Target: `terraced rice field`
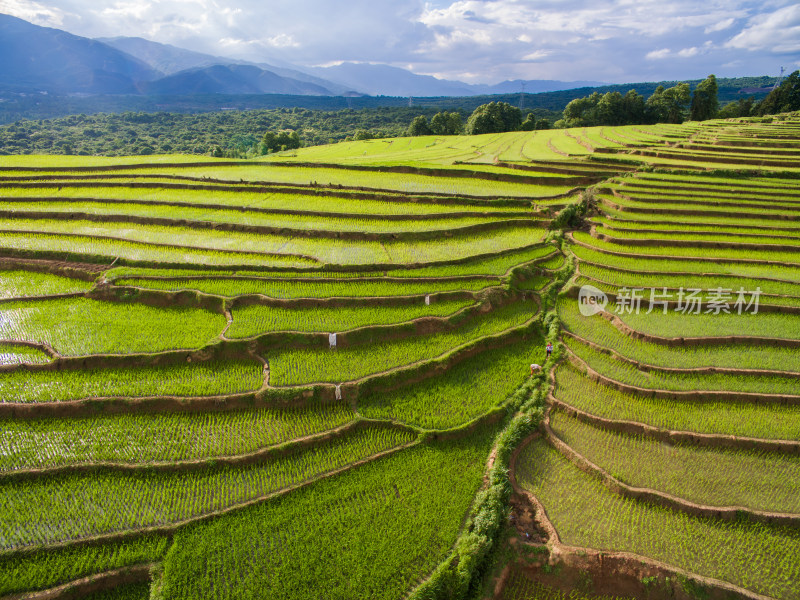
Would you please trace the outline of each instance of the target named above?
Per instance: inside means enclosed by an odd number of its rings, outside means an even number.
[[[322,586],[330,598],[402,597],[418,585],[450,554],[483,481],[488,453],[532,361],[544,363],[541,288],[550,281],[563,259],[558,246],[545,240],[551,215],[539,203],[569,204],[585,175],[527,173],[487,166],[483,171],[452,166],[449,174],[203,161],[62,161],[33,158],[0,163],[0,277],[0,483],[5,520],[0,526],[0,596],[56,587],[94,574],[109,581],[99,598],[148,598],[151,586],[167,598],[317,597]]]
[[[581,230],[568,233],[577,271],[556,302],[566,357],[551,374],[553,385],[542,438],[529,442],[518,458],[516,479],[521,491],[539,502],[538,518],[554,545],[641,558],[662,578],[688,572],[699,576],[689,587],[699,589],[731,585],[766,597],[800,598],[800,506],[795,502],[800,488],[800,362],[799,293],[797,209],[800,199],[795,172],[800,166],[796,152],[782,145],[800,134],[797,118],[772,123],[720,122],[705,124],[677,146],[613,149],[656,167],[611,178],[595,186],[596,206]],[[591,286],[600,304],[588,304],[584,286]]]
[[[800,196],[792,152],[779,144],[800,134],[800,120],[593,128],[468,137],[371,140],[276,154],[261,162],[169,157],[1,157],[0,167],[0,598],[70,586],[92,600],[172,598],[464,598],[481,588],[507,599],[642,597],[638,588],[592,590],[591,552],[610,552],[648,591],[728,585],[780,599],[798,598],[800,453],[800,226],[796,226]],[[653,288],[666,303],[651,312],[613,309],[635,289]],[[588,283],[609,295],[605,315],[581,315],[576,289]],[[552,223],[559,210],[577,203],[588,210],[580,230],[559,229]],[[533,516],[523,536],[506,536],[524,504]],[[688,300],[729,309],[675,311]],[[578,562],[559,579],[565,555]],[[553,358],[545,357],[545,342],[557,342]],[[545,367],[531,378],[532,363]]]

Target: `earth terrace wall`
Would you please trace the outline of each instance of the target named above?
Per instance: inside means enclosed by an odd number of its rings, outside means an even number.
[[[117,170],[205,168],[213,168],[233,166],[248,167],[331,169],[350,171],[357,171],[422,175],[440,178],[445,177],[480,179],[503,182],[528,183],[539,185],[558,185],[571,183],[575,185],[590,185],[589,181],[596,178],[576,177],[573,181],[568,178],[538,177],[469,169],[455,169],[428,167],[418,167],[399,165],[392,166],[348,165],[337,163],[294,162],[289,163],[273,162],[242,162],[223,161],[219,162],[173,163],[152,163],[91,167],[0,167],[0,172],[17,170],[51,172],[107,172]]]
[[[34,419],[41,418],[75,418],[99,415],[228,411],[267,407],[300,407],[337,402],[335,383],[312,383],[306,385],[263,388],[257,391],[239,394],[198,397],[165,396],[88,398],[79,400],[45,403],[0,403],[0,418]],[[389,391],[428,379],[479,353],[501,347],[513,342],[541,335],[542,314],[538,314],[525,324],[463,344],[435,358],[392,369],[340,384],[341,399],[353,403],[363,394]],[[158,355],[143,355],[141,360],[161,364],[159,360],[185,360],[196,356],[198,360],[209,360],[220,349],[235,348],[239,351],[247,351],[252,358],[262,340],[218,343],[197,352],[169,352]],[[87,359],[92,358],[99,364],[130,365],[131,356],[98,356]],[[27,370],[50,365],[24,365]],[[327,333],[323,339],[327,347]]]
[[[758,311],[765,313],[796,314],[800,314],[800,306],[794,306],[769,303],[770,298],[796,298],[792,296],[761,294],[759,297]],[[579,289],[576,285],[565,292],[566,296],[577,300],[579,296]],[[581,274],[580,277],[590,281],[611,286],[617,288],[621,287]],[[680,307],[678,301],[670,300],[668,301],[663,301],[666,305],[668,310],[675,310]],[[616,304],[618,298],[617,294],[607,291],[603,291],[611,304]],[[665,289],[669,292],[678,292],[678,288],[659,288]],[[642,304],[648,302],[647,298],[642,298]],[[646,288],[634,288],[637,289],[648,289]],[[671,276],[675,273],[669,273]]]
[[[153,534],[170,537],[183,528],[197,523],[209,521],[239,510],[282,496],[299,489],[307,487],[323,479],[328,478],[419,444],[434,444],[441,440],[456,439],[469,435],[482,428],[495,424],[507,415],[507,406],[499,406],[484,415],[461,426],[441,431],[421,430],[422,434],[415,440],[354,462],[337,469],[316,476],[310,479],[257,498],[219,510],[171,524],[105,534],[43,546],[29,547],[0,552],[0,559],[40,552],[49,552],[67,548],[81,547],[133,540]],[[400,424],[392,423],[383,423],[387,427],[397,427],[411,429]],[[16,600],[14,595],[2,597],[2,600]],[[360,426],[365,427],[375,422],[370,421]]]
[[[626,435],[640,436],[671,445],[679,445],[684,444],[712,448],[740,450],[753,450],[794,455],[800,455],[800,441],[788,440],[772,440],[720,434],[707,434],[685,431],[668,430],[633,421],[616,420],[600,417],[581,410],[564,402],[551,394],[548,398],[548,403],[584,423]]]
[[[607,255],[638,259],[647,258],[659,259],[671,262],[710,262],[714,263],[725,262],[730,262],[746,264],[756,264],[780,266],[797,266],[799,263],[791,263],[783,261],[777,261],[757,259],[733,258],[724,258],[701,256],[681,256],[655,255],[614,251],[590,245],[575,239],[571,232],[567,234],[570,243]],[[686,211],[668,211],[674,214],[690,214]]]
[[[510,211],[469,211],[438,213],[409,213],[387,214],[357,213],[266,208],[250,206],[173,201],[122,199],[118,198],[41,196],[33,197],[20,196],[14,197],[0,196],[0,200],[5,203],[55,202],[73,204],[88,202],[125,205],[150,206],[216,210],[221,210],[233,212],[330,218],[377,219],[389,221],[423,220],[435,220],[465,218],[497,218],[508,219],[516,217],[531,219],[544,215],[541,211],[530,210]],[[6,219],[21,215],[23,211],[6,210],[2,214]],[[37,214],[43,214],[37,210]]]
[[[307,450],[321,447],[336,440],[343,439],[362,429],[392,429],[418,436],[422,434],[422,430],[396,422],[357,417],[352,422],[334,429],[267,447],[243,455],[216,456],[202,459],[167,462],[127,463],[92,462],[36,469],[25,469],[0,471],[0,482],[21,482],[62,475],[76,475],[111,472],[134,473],[155,473],[174,474],[220,468],[249,466],[298,455]],[[461,435],[460,429],[440,434],[454,436]],[[434,439],[440,436],[429,434],[427,438]]]
[[[437,239],[474,234],[517,226],[547,227],[549,221],[525,218],[494,220],[476,224],[449,228],[444,230],[400,231],[394,233],[294,228],[287,227],[206,221],[200,221],[119,214],[99,214],[84,212],[13,211],[0,210],[0,218],[65,221],[80,220],[103,223],[126,223],[178,227],[204,230],[287,235],[298,237],[341,239],[367,241],[411,241]]]
[[[97,280],[101,273],[106,267],[88,263],[71,263],[47,261],[43,260],[17,259],[0,257],[0,270],[24,270],[42,273],[58,275],[91,283]]]
[[[475,261],[488,258],[496,258],[546,245],[542,242],[536,242],[529,245],[492,252],[481,253],[461,258],[436,261],[404,263],[377,263],[344,265],[320,263],[316,258],[295,254],[277,254],[261,253],[266,258],[270,256],[286,259],[297,258],[318,263],[317,267],[300,267],[296,266],[232,264],[216,265],[216,268],[228,270],[287,272],[376,272],[398,270],[407,270],[430,267],[468,264]],[[185,270],[209,270],[206,264],[165,261],[161,262],[64,251],[14,249],[0,248],[0,259],[39,259],[53,261],[66,261],[98,263],[103,264],[109,269],[112,265],[161,269],[170,268]],[[56,237],[91,237],[121,242],[136,243],[157,247],[175,248],[179,250],[192,250],[233,254],[260,254],[255,252],[246,252],[189,246],[158,244],[147,242],[136,242],[123,238],[92,236],[47,232],[25,231],[14,231],[10,233],[25,235],[36,235]]]
[[[121,531],[54,543],[46,546],[32,546],[0,552],[0,559],[10,558],[41,551],[57,551],[61,549],[116,543],[135,540],[150,535],[162,536],[170,538],[179,530],[185,527],[215,519],[230,513],[280,497],[309,486],[321,480],[332,477],[359,466],[376,460],[422,443],[420,439],[386,450],[336,469],[319,474],[307,480],[250,500],[231,505],[217,511],[213,511],[183,520],[163,525],[159,525]]]
[[[557,436],[549,424],[550,414],[548,410],[542,423],[546,441],[580,470],[596,478],[613,493],[626,498],[642,501],[685,513],[693,516],[720,519],[726,521],[734,521],[743,517],[761,523],[793,527],[800,527],[800,515],[789,513],[759,511],[743,506],[717,506],[701,505],[673,495],[650,488],[641,488],[627,485],[575,450]]]
[[[284,261],[294,259],[300,262],[322,264],[319,260],[314,257],[299,254],[279,253],[270,253],[254,251],[241,251],[226,249],[201,247],[153,242],[142,242],[121,237],[45,231],[2,229],[0,233],[57,238],[84,238],[140,245],[159,249],[188,250],[221,254],[234,256],[241,255],[259,256],[265,260],[272,259]],[[161,267],[184,268],[185,263],[167,261],[158,263],[154,261],[122,258],[103,255],[67,251],[0,248],[0,257],[17,258],[41,258],[46,260],[105,263],[117,264],[121,266],[144,266],[157,265]],[[229,269],[239,268],[248,269],[247,265],[242,266],[224,265]],[[284,270],[295,270],[302,267],[284,267]],[[258,264],[250,268],[258,268]]]
[[[534,495],[520,487],[516,479],[516,462],[519,455],[529,443],[541,435],[536,431],[522,442],[512,458],[510,469],[510,479],[515,492],[529,502],[534,508],[534,517],[538,526],[547,535],[548,569],[539,564],[528,565],[523,559],[514,564],[536,576],[543,570],[552,572],[554,567],[561,567],[552,578],[553,582],[568,581],[568,577],[583,578],[588,574],[592,580],[594,592],[615,595],[632,593],[637,597],[659,600],[697,600],[697,591],[701,592],[704,600],[772,600],[767,597],[723,581],[701,576],[637,554],[599,550],[565,545],[561,541],[558,533],[547,515],[545,508]],[[658,585],[646,585],[654,578],[658,579]]]
[[[706,367],[686,368],[664,367],[640,362],[622,355],[614,350],[603,346],[564,329],[561,333],[597,351],[612,357],[616,361],[627,364],[643,372],[654,372],[684,374],[722,374],[737,375],[770,376],[792,379],[800,379],[800,372],[759,369],[742,369],[722,367]]]
[[[153,564],[138,564],[92,575],[45,590],[16,593],[3,596],[0,600],[79,600],[91,594],[113,589],[128,584],[149,582],[151,578],[150,572],[157,565]]]
[[[800,210],[800,205],[794,206],[799,203],[792,201],[784,201],[784,204],[777,205],[765,203],[769,202],[766,199],[764,205],[759,205],[751,204],[745,205],[732,199],[730,201],[706,199],[702,200],[692,199],[686,204],[692,206],[729,207],[741,209],[749,207],[758,208],[772,208],[777,211],[795,212]],[[643,198],[624,194],[618,189],[612,189],[606,188],[599,193],[611,193],[614,197],[629,201],[656,205],[669,201],[668,199],[650,198]],[[616,210],[623,210],[624,205],[616,205],[609,202],[609,205],[622,207]],[[710,211],[703,211],[707,214]],[[790,203],[792,206],[785,205]],[[761,214],[756,215],[760,218]],[[670,211],[673,209],[664,209]]]
[[[775,244],[731,242],[721,242],[706,240],[655,239],[642,239],[619,237],[614,237],[610,235],[593,231],[591,236],[597,239],[611,243],[639,247],[672,247],[695,248],[699,250],[706,248],[731,249],[762,251],[777,251],[789,253],[800,252],[800,246]]]
[[[605,311],[601,311],[596,314],[609,321],[620,331],[629,337],[667,346],[677,347],[688,346],[723,345],[746,344],[784,347],[791,348],[800,348],[800,340],[789,338],[765,338],[753,336],[730,336],[708,337],[682,337],[670,338],[657,336],[637,331],[626,324],[617,316]]]
[[[692,401],[713,402],[724,401],[749,402],[760,404],[800,405],[800,395],[773,394],[744,392],[700,390],[683,391],[643,388],[620,382],[597,372],[585,361],[570,351],[568,351],[568,359],[590,379],[622,392],[649,398],[665,399],[681,401]]]

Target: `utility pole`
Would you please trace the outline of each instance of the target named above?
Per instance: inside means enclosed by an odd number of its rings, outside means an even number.
[[[522,110],[524,106],[524,96],[526,83],[523,80],[521,83],[521,90],[519,104],[519,109]]]
[[[785,67],[782,66],[780,69],[780,75],[778,79],[775,84],[774,84],[772,89],[774,90],[779,86],[782,81],[785,70]]]

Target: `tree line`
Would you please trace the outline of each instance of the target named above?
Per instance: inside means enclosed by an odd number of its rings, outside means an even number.
[[[758,103],[753,97],[742,98],[728,103],[720,109],[718,97],[718,82],[713,74],[700,82],[691,93],[688,83],[680,83],[672,87],[659,86],[647,100],[634,90],[630,90],[623,96],[620,92],[594,93],[589,96],[570,101],[565,107],[562,119],[555,123],[555,127],[583,127],[587,126],[666,123],[680,123],[687,119],[694,121],[702,121],[715,118],[730,118],[767,115],[800,110],[800,71],[795,71]]]

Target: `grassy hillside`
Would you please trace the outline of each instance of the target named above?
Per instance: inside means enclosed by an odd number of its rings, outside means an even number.
[[[429,598],[504,597],[642,597],[637,587],[607,588],[617,570],[665,598],[678,588],[720,593],[725,585],[776,598],[797,598],[800,421],[796,351],[800,343],[800,252],[796,252],[800,119],[792,115],[771,121],[590,128],[481,136],[405,138],[320,146],[246,162],[175,155],[135,157],[0,156],[0,420],[4,434],[0,443],[0,597],[72,585],[83,598],[311,598]],[[607,295],[606,312],[586,317],[579,311],[578,288],[589,283]],[[583,561],[597,551],[627,554],[605,576]],[[691,315],[684,288],[704,305]],[[663,304],[647,312],[651,286]],[[633,311],[631,289],[636,289],[645,310]]]

